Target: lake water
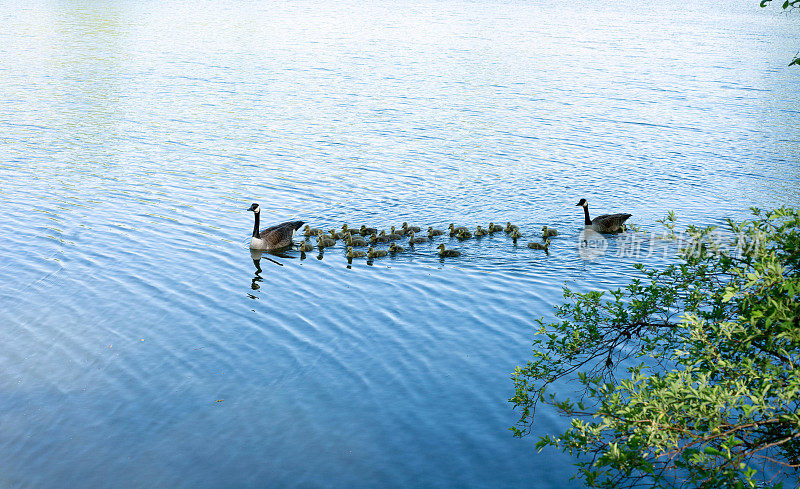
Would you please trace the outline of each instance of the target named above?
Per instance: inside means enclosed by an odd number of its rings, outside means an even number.
[[[518,417],[506,400],[513,395],[510,372],[529,358],[533,319],[551,315],[566,280],[579,290],[609,288],[635,276],[621,236],[611,238],[607,254],[586,261],[575,244],[583,221],[577,199],[587,197],[593,213],[631,212],[631,223],[651,231],[670,208],[686,223],[709,224],[746,216],[748,206],[797,205],[800,179],[797,131],[800,69],[786,67],[797,48],[797,17],[758,7],[756,0],[642,3],[629,0],[567,5],[540,1],[188,2],[4,2],[0,13],[0,486],[49,488],[386,487],[573,487],[571,459],[554,452],[535,453],[534,438],[514,439],[508,430]],[[430,245],[368,264],[362,258],[349,267],[341,246],[302,259],[295,250],[262,263],[257,274],[247,247],[253,201],[261,204],[263,224],[299,219],[327,229],[347,224],[443,226],[514,222],[528,235],[516,247],[503,235],[464,243],[441,239],[464,254],[441,262]],[[545,223],[561,231],[547,255],[523,246]],[[542,410],[537,435],[564,428],[565,420]]]

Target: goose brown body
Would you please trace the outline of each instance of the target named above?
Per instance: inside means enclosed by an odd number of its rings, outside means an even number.
[[[602,233],[618,233],[624,231],[624,222],[632,215],[627,213],[607,214],[597,216],[593,219],[590,218],[588,208],[588,202],[583,198],[575,205],[583,207],[585,219],[584,223],[586,227],[590,227],[595,231]]]
[[[274,225],[262,230],[259,229],[260,219],[260,206],[254,202],[248,210],[254,212],[254,227],[250,245],[251,249],[270,251],[283,249],[292,245],[292,240],[294,232],[300,228],[304,223],[304,221],[290,221]]]

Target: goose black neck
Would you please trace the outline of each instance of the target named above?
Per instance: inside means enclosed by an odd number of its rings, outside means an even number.
[[[259,238],[259,229],[260,213],[258,212],[254,212],[255,219],[254,223],[253,236],[255,238]]]
[[[589,216],[588,205],[583,205],[583,208],[585,216],[585,225],[590,225],[593,223],[592,222]]]

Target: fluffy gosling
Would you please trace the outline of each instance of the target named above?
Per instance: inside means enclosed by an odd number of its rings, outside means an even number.
[[[366,253],[362,251],[357,251],[352,248],[353,247],[348,247],[347,258],[350,259],[364,257],[366,256]]]
[[[527,244],[528,248],[539,250],[549,251],[548,250],[550,244],[550,240],[549,238],[545,240],[545,243],[535,242],[530,242]]]
[[[443,230],[435,229],[431,226],[429,226],[428,229],[428,238],[432,238],[436,236],[440,236],[444,234]]]
[[[371,228],[367,227],[363,224],[360,228],[359,232],[362,236],[366,236],[374,234],[375,234],[379,231],[375,228]]]
[[[347,245],[353,247],[364,246],[368,245],[365,239],[359,236],[352,236],[349,232],[345,238],[345,242]]]
[[[315,236],[318,235],[321,230],[316,228],[312,228],[308,225],[305,225],[303,229],[305,237]]]
[[[375,250],[371,247],[369,247],[367,254],[368,259],[369,258],[374,258],[387,256],[387,254],[388,254],[386,250]]]
[[[332,239],[327,237],[326,238],[321,231],[318,233],[318,237],[317,246],[321,248],[330,247],[334,246],[336,242]]]
[[[548,228],[548,226],[543,226],[542,229],[542,238],[545,239],[551,237],[553,237],[558,236],[558,232],[556,229],[552,228]]]
[[[445,245],[443,243],[438,246],[438,253],[440,257],[455,257],[460,256],[461,253],[459,251],[451,249],[445,249]]]
[[[409,235],[409,244],[412,246],[419,243],[424,243],[428,241],[428,238],[424,237],[415,237],[414,231],[411,231]]]
[[[463,231],[467,231],[469,230],[465,227],[461,226],[457,227],[452,223],[450,223],[449,228],[449,233],[451,237],[452,237],[458,234],[459,232]]]

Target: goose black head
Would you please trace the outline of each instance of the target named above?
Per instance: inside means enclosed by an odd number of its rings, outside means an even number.
[[[253,203],[248,210],[253,212],[258,213],[260,212],[260,207],[257,203]]]
[[[581,198],[579,202],[575,205],[578,206],[586,206],[588,204],[586,200],[587,199]]]

